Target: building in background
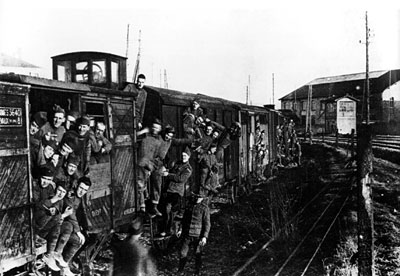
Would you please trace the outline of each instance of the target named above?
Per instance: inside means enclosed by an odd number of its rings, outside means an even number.
[[[37,77],[44,77],[44,74],[42,68],[38,66],[34,65],[19,58],[7,55],[3,53],[0,53],[0,73],[11,73],[20,74]]]
[[[305,128],[307,123],[311,128],[314,133],[334,133],[337,129],[337,105],[336,100],[345,96],[349,96],[357,100],[356,115],[357,123],[361,120],[363,96],[365,88],[365,72],[352,74],[319,78],[313,80],[279,99],[281,102],[281,108],[283,112],[290,113],[298,118],[298,126]],[[384,119],[385,113],[384,108],[386,104],[382,97],[383,92],[400,80],[400,69],[390,70],[374,71],[369,73],[370,87],[370,118],[377,126],[382,124],[386,120]]]

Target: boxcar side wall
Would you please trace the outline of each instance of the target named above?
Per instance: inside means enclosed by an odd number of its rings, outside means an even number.
[[[32,211],[31,207],[32,189],[31,179],[29,167],[30,163],[29,141],[28,130],[28,100],[29,86],[11,84],[0,82],[0,234],[0,274],[9,270],[33,260],[34,256],[32,225]]]

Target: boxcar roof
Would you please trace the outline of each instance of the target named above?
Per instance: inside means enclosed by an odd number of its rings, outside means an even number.
[[[80,83],[70,82],[66,82],[55,80],[49,79],[16,74],[10,73],[5,74],[0,74],[0,81],[7,81],[5,82],[24,84],[30,85],[34,88],[43,88],[52,89],[60,91],[80,93],[87,93],[92,92],[97,93],[110,94],[129,97],[133,96],[133,93],[128,92],[97,87],[86,84]]]
[[[89,51],[81,51],[77,52],[74,52],[66,53],[58,55],[52,57],[52,59],[57,60],[61,60],[75,58],[86,58],[84,59],[91,58],[95,58],[108,56],[109,57],[113,57],[119,59],[124,59],[126,60],[128,58],[121,56],[117,55],[103,52]]]
[[[168,89],[150,86],[146,86],[146,91],[157,94],[162,100],[164,104],[173,105],[190,106],[191,102],[195,99],[199,101],[200,105],[208,106],[212,105],[215,106],[219,106],[225,108],[229,108],[236,109],[240,108],[240,103],[235,102],[220,98],[209,96],[203,94],[197,93],[197,94]]]

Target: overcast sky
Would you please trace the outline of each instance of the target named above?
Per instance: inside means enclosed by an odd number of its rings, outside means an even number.
[[[250,99],[253,104],[268,104],[272,102],[273,81],[271,77],[274,73],[275,103],[281,97],[316,78],[361,72],[365,72],[365,45],[358,41],[365,42],[365,13],[368,9],[369,24],[372,35],[370,49],[370,70],[400,69],[400,5],[393,1],[371,1],[377,4],[371,4],[367,1],[275,1],[282,4],[275,4],[271,1],[200,1],[196,4],[188,4],[194,1],[74,1],[38,1],[0,0],[0,52],[16,56],[41,67],[51,77],[51,56],[74,51],[100,51],[125,56],[127,45],[127,24],[131,25],[128,52],[128,80],[131,80],[138,49],[138,32],[142,32],[141,72],[145,74],[150,85],[160,86],[160,71],[164,82],[163,76],[166,69],[169,88],[188,92],[208,94],[241,102],[246,101],[246,87],[250,79]],[[333,5],[318,2],[331,2]]]

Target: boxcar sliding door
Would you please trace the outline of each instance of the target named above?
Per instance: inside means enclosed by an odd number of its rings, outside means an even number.
[[[92,183],[92,185],[86,196],[87,200],[87,213],[89,225],[89,230],[92,232],[101,232],[101,231],[112,228],[112,215],[111,182],[112,182],[111,175],[112,175],[111,170],[110,154],[96,154],[92,152],[90,163],[90,176]],[[82,113],[87,115],[93,119],[95,124],[101,122],[108,126],[109,126],[108,117],[108,107],[106,99],[97,99],[82,97]],[[107,130],[110,129],[106,127],[105,136],[106,138],[110,139],[110,134]]]
[[[130,222],[136,210],[135,199],[136,201],[134,174],[134,159],[133,136],[134,115],[133,114],[133,102],[125,101],[112,100],[109,102],[110,126],[110,134],[112,135],[113,147],[111,159],[112,171],[113,194],[114,220],[115,226],[119,226]]]

